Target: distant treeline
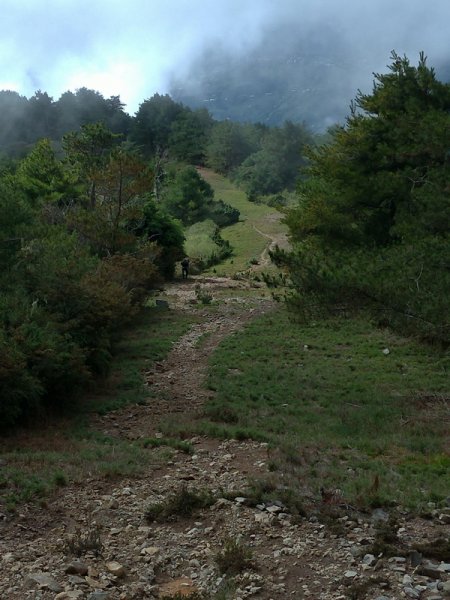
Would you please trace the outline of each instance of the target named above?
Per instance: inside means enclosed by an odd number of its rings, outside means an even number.
[[[304,125],[287,122],[281,127],[271,127],[261,124],[245,124],[228,121],[215,121],[206,109],[193,110],[173,100],[170,96],[157,94],[142,102],[135,116],[127,115],[119,96],[104,98],[99,92],[81,87],[74,93],[67,90],[56,102],[45,92],[38,91],[28,99],[12,91],[0,91],[0,156],[5,160],[21,159],[28,154],[36,142],[44,138],[50,139],[57,154],[61,149],[61,141],[64,135],[72,131],[79,131],[82,126],[94,123],[101,123],[113,133],[121,136],[121,140],[134,144],[145,158],[179,161],[194,165],[207,165],[219,172],[233,177],[247,192],[251,198],[267,194],[276,194],[295,187],[300,167],[304,162],[303,149],[313,138]]]

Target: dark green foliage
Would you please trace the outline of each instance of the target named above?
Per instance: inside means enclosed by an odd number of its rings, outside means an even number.
[[[412,67],[407,59],[394,55],[389,74],[377,75],[372,95],[359,94],[346,126],[333,130],[331,143],[310,151],[309,179],[300,185],[298,206],[289,213],[287,219],[294,246],[293,252],[276,254],[277,263],[287,266],[296,292],[292,300],[306,317],[325,309],[343,311],[358,307],[369,308],[378,322],[448,344],[450,330],[448,299],[450,291],[450,273],[448,268],[450,196],[448,184],[450,120],[450,85],[437,81],[433,70],[427,67],[422,55],[418,67]]]
[[[209,205],[208,217],[214,221],[219,228],[225,227],[233,224],[238,222],[240,217],[240,213],[238,209],[234,208],[220,199]]]
[[[135,117],[131,134],[132,141],[139,145],[147,156],[152,156],[158,151],[167,149],[174,124],[177,119],[183,112],[183,106],[173,100],[167,95],[156,94],[151,98],[146,100],[140,105]]]
[[[306,144],[311,144],[312,136],[304,126],[286,122],[282,128],[269,128],[260,141],[260,150],[251,154],[239,167],[234,175],[235,179],[247,192],[249,199],[255,199],[261,195],[274,194],[287,189],[293,189],[299,176],[301,166],[305,165],[304,150]]]
[[[211,187],[201,176],[193,166],[186,166],[176,171],[167,185],[164,191],[163,202],[169,213],[186,225],[188,225],[203,220],[206,216],[208,212],[208,208],[213,199],[214,193]]]
[[[219,228],[238,222],[240,215],[240,211],[220,200],[214,202],[214,192],[211,186],[207,183],[193,166],[185,166],[178,169],[169,176],[162,197],[163,206],[169,213],[185,225],[191,225],[209,219],[213,221]],[[226,244],[221,238],[217,228],[213,237],[215,242],[223,248]]]
[[[206,151],[207,164],[214,170],[222,174],[229,174],[236,168],[249,156],[258,149],[260,132],[257,126],[251,125],[245,125],[229,121],[222,121],[214,124],[209,139]]]
[[[201,109],[193,111],[185,107],[183,110],[173,122],[168,140],[169,155],[177,160],[186,162],[195,165],[203,165],[205,161],[205,156],[206,146],[213,123],[212,118],[206,109]]]
[[[111,360],[113,343],[159,281],[158,265],[165,272],[171,272],[182,250],[183,236],[179,226],[149,199],[153,183],[152,174],[132,150],[116,145],[114,135],[100,124],[86,126],[77,134],[67,136],[66,145],[70,161],[56,160],[49,141],[44,139],[12,170],[6,170],[0,180],[0,284],[2,288],[0,309],[0,428],[6,429],[20,421],[24,422],[47,410],[62,410],[70,404],[75,393],[92,380],[93,375],[107,372]]]
[[[4,153],[9,156],[21,158],[29,151],[38,140],[45,138],[59,141],[64,134],[77,130],[88,123],[101,122],[114,133],[127,134],[129,130],[131,117],[125,113],[120,98],[116,96],[106,99],[98,92],[84,88],[80,88],[74,93],[69,91],[62,94],[59,100],[55,101],[45,92],[38,90],[33,96],[28,99],[15,92],[4,90],[0,91],[0,153]]]
[[[172,277],[174,274],[176,262],[182,259],[184,252],[183,248],[184,236],[182,227],[180,223],[165,211],[163,207],[159,205],[152,199],[146,198],[141,219],[135,225],[133,230],[136,235],[143,236],[157,244],[160,251],[155,261],[164,277]]]

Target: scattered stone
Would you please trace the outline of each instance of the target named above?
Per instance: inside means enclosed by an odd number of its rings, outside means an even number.
[[[97,580],[90,576],[85,576],[85,581],[89,586],[95,590],[100,590],[104,588],[106,584],[103,583]]]
[[[374,566],[377,560],[375,556],[371,554],[366,554],[363,558],[362,560],[363,564],[364,564],[370,567],[370,566]]]
[[[382,509],[380,508],[376,508],[372,513],[371,518],[374,523],[383,522],[387,522],[389,519],[389,514],[387,513]]]
[[[14,555],[12,552],[8,552],[2,556],[2,561],[6,563],[14,562],[16,560]]]
[[[55,596],[54,600],[78,600],[78,599],[83,597],[84,593],[80,590],[76,590],[72,591],[65,591],[60,593]]]
[[[410,562],[412,567],[416,567],[420,565],[422,561],[422,557],[423,558],[421,553],[416,551],[412,551],[410,554]]]
[[[420,565],[417,569],[417,574],[422,575],[435,579],[440,579],[444,573],[439,569],[439,566],[434,564],[428,561]]]
[[[141,550],[141,554],[144,555],[150,556],[154,556],[160,552],[160,548],[156,547],[146,547]]]
[[[171,596],[188,597],[195,593],[199,593],[199,589],[194,583],[191,579],[184,577],[179,578],[159,586],[159,597],[165,597],[163,596],[173,597]]]
[[[44,573],[34,573],[27,576],[25,583],[28,586],[36,584],[42,588],[47,588],[51,591],[57,593],[64,591],[64,589],[61,585],[57,583],[55,579],[48,575]]]
[[[88,596],[87,600],[108,600],[109,596],[110,596],[108,592],[100,591],[94,591]]]
[[[81,561],[73,561],[67,565],[66,566],[64,570],[65,573],[68,574],[84,576],[88,574],[88,566],[84,563]]]
[[[420,592],[413,588],[409,587],[404,587],[403,590],[404,592],[408,597],[417,599],[420,598],[421,594]]]
[[[348,579],[352,579],[356,577],[357,576],[357,572],[352,570],[348,570],[344,572],[344,577]]]
[[[124,566],[119,563],[115,561],[111,561],[106,563],[106,567],[109,572],[113,575],[119,578],[123,577],[125,575],[126,571]]]

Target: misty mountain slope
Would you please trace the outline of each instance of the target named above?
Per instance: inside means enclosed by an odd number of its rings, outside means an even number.
[[[170,92],[174,99],[193,107],[206,107],[215,118],[265,123],[271,125],[277,125],[288,119],[297,122],[304,121],[314,129],[319,130],[344,119],[348,112],[349,103],[355,94],[355,73],[361,72],[364,67],[362,59],[352,53],[336,32],[329,29],[314,32],[305,37],[300,36],[294,27],[284,26],[266,32],[258,45],[243,56],[227,53],[220,48],[213,48],[194,63],[186,79],[173,78]]]
[[[344,34],[334,27],[322,25],[302,33],[297,26],[288,24],[267,30],[258,44],[244,53],[240,50],[234,54],[220,46],[208,49],[193,63],[186,77],[172,77],[170,93],[174,99],[194,108],[206,107],[217,120],[229,119],[245,122],[260,122],[270,125],[278,125],[287,120],[307,123],[313,130],[322,131],[333,124],[344,121],[349,112],[349,105],[359,89],[369,92],[373,79],[373,64],[388,65],[391,48],[386,48],[386,54],[375,59],[363,48],[357,52]],[[450,78],[449,62],[437,69],[439,76],[445,80]],[[410,56],[412,63],[416,62],[417,56]]]

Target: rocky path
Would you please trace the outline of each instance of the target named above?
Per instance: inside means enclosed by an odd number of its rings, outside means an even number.
[[[256,316],[262,314],[273,307],[273,302],[270,298],[254,296],[247,298],[240,296],[233,296],[233,291],[241,292],[248,287],[248,283],[227,278],[198,277],[190,279],[188,283],[179,282],[168,285],[164,293],[170,309],[192,312],[195,305],[200,322],[192,326],[188,332],[177,341],[167,359],[145,374],[147,384],[155,394],[149,401],[147,405],[134,407],[131,412],[129,408],[104,416],[93,424],[109,434],[119,431],[121,436],[125,434],[130,438],[147,437],[157,432],[160,419],[176,413],[185,413],[190,418],[198,413],[210,394],[203,386],[203,382],[209,357],[224,337],[232,334]],[[203,311],[197,307],[202,305],[196,300],[200,289],[201,294],[213,297],[225,290],[230,295],[219,303],[212,312],[205,307]],[[118,428],[116,424],[125,422],[125,427]]]
[[[25,506],[16,517],[5,519],[0,531],[0,600],[45,599],[127,600],[189,597],[196,599],[236,600],[245,598],[283,600],[288,598],[320,600],[421,598],[439,600],[450,593],[450,564],[437,560],[430,562],[417,553],[410,552],[413,543],[429,541],[446,534],[446,512],[437,511],[429,521],[409,519],[405,513],[392,532],[403,552],[390,558],[371,551],[378,529],[389,517],[382,509],[368,515],[342,510],[331,528],[321,522],[319,513],[301,517],[293,515],[279,500],[252,506],[247,497],[249,479],[270,479],[267,445],[253,442],[224,441],[198,437],[189,440],[194,450],[190,455],[176,450],[168,463],[150,465],[144,477],[107,482],[91,479],[80,485],[70,485],[41,507]],[[131,439],[161,435],[159,427],[160,418],[175,414],[186,419],[195,418],[210,393],[202,386],[208,359],[218,343],[254,317],[273,308],[270,300],[256,294],[246,297],[241,294],[247,283],[212,277],[168,286],[165,297],[173,310],[192,310],[200,284],[202,293],[225,296],[215,310],[196,308],[201,319],[175,345],[167,359],[145,374],[149,388],[155,393],[146,405],[127,408],[93,420],[92,427],[110,435]],[[171,498],[180,498],[180,490],[191,493],[208,492],[213,499],[190,516],[170,515],[162,521],[146,519],[150,506],[170,506]],[[219,567],[223,550],[228,549],[226,565],[240,567],[238,575],[223,574]]]

